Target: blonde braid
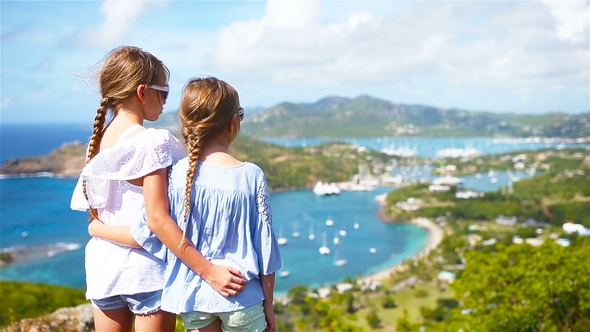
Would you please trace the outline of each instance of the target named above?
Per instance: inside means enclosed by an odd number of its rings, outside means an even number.
[[[183,220],[185,220],[185,226],[183,232],[183,237],[181,241],[186,237],[189,221],[189,213],[191,201],[191,194],[193,185],[193,181],[197,168],[197,164],[200,150],[201,138],[197,130],[194,130],[190,127],[184,127],[182,133],[185,139],[189,153],[188,156],[188,160],[189,166],[187,171],[185,191],[185,203],[184,207]]]
[[[109,103],[110,98],[103,98],[97,112],[93,126],[93,133],[90,139],[88,150],[88,153],[86,159],[85,164],[88,164],[93,157],[98,153],[103,135],[103,130]],[[94,208],[90,207],[89,212],[89,223],[94,219],[100,219],[97,212]],[[83,192],[85,197],[88,202],[89,200],[87,191],[86,180],[83,180]]]

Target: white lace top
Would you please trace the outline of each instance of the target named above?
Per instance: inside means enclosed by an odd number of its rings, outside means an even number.
[[[138,179],[156,170],[170,166],[173,162],[182,158],[186,155],[179,141],[167,130],[147,129],[132,137],[124,140],[120,139],[113,147],[100,152],[84,167],[73,194],[70,208],[87,212],[89,205],[96,209],[102,221],[109,225],[130,225],[140,220],[144,205],[143,188],[132,184],[126,180]],[[97,238],[92,238],[86,246],[85,259],[87,290],[87,299],[98,299],[116,295],[149,292],[162,289],[164,284],[164,263],[144,250],[122,246]],[[83,178],[87,181],[88,202],[82,191]]]

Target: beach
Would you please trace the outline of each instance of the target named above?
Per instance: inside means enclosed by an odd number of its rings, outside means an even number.
[[[411,223],[428,230],[429,235],[427,243],[421,250],[411,257],[411,259],[415,259],[423,257],[427,255],[440,244],[444,236],[444,231],[440,226],[431,220],[426,218],[416,218],[410,221]],[[399,263],[362,277],[358,279],[357,283],[371,288],[374,284],[391,277],[391,275],[404,270],[405,266]],[[321,297],[326,297],[331,292],[330,287],[323,287],[317,290]],[[351,288],[353,285],[342,283],[337,283],[336,288],[340,291],[344,291]],[[277,298],[284,301],[284,296],[279,295]]]
[[[416,225],[427,229],[429,234],[428,240],[426,246],[412,257],[414,259],[426,256],[429,252],[437,247],[443,239],[444,235],[443,229],[432,220],[425,218],[416,218],[410,221],[410,222]],[[392,273],[403,270],[404,266],[400,263],[384,269],[363,277],[358,281],[365,284],[386,279],[390,277]]]

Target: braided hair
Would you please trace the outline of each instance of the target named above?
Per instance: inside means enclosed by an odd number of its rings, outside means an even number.
[[[186,144],[188,152],[188,160],[189,166],[186,177],[185,198],[183,217],[185,224],[183,232],[183,239],[185,238],[189,220],[190,201],[194,177],[196,173],[200,151],[203,143],[218,136],[226,130],[239,108],[239,99],[237,91],[227,83],[214,77],[207,77],[203,78],[194,78],[188,81],[184,87],[179,108],[179,114],[181,121],[181,132]]]
[[[169,75],[169,70],[162,62],[150,53],[133,46],[121,46],[110,51],[105,57],[102,65],[98,74],[98,81],[102,98],[93,124],[93,132],[89,142],[85,164],[89,163],[98,153],[103,135],[107,116],[111,114],[111,119],[115,116],[122,103],[135,95],[137,87],[142,84],[161,84],[168,81]],[[99,218],[96,209],[90,207],[90,220]],[[86,180],[83,180],[83,193],[88,201],[88,196]]]

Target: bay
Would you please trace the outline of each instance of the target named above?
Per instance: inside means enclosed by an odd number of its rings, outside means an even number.
[[[396,189],[389,187],[379,187],[375,190],[367,192],[344,192],[336,196],[317,197],[311,190],[297,190],[271,194],[274,227],[278,235],[280,231],[289,240],[281,249],[284,267],[282,271],[290,271],[289,277],[277,278],[276,288],[278,293],[284,292],[294,285],[308,284],[313,287],[340,281],[345,278],[369,274],[398,263],[414,255],[425,246],[429,233],[424,229],[409,223],[387,224],[380,221],[377,214],[380,208],[374,196]],[[81,288],[85,287],[83,247],[88,240],[86,214],[69,210],[69,202],[76,178],[43,177],[1,178],[0,183],[0,248],[5,251],[17,248],[27,248],[26,254],[13,264],[0,267],[0,279],[17,280],[64,285]],[[90,127],[79,124],[12,125],[3,123],[0,127],[0,153],[2,162],[19,157],[44,155],[68,142],[79,141],[86,142],[91,133]],[[475,147],[483,154],[500,153],[519,150],[532,150],[558,146],[585,146],[578,144],[548,140],[543,142],[502,140],[479,138],[413,139],[387,138],[349,138],[350,142],[378,150],[391,147],[416,149],[418,155],[429,157],[441,149]],[[492,191],[508,184],[509,176],[498,171],[497,181],[492,182],[484,175],[466,177],[462,187],[483,191]],[[266,138],[274,143],[289,146],[321,144],[327,139],[278,139]],[[394,173],[403,171],[418,177],[431,177],[427,165],[417,169],[407,170],[395,169]],[[318,250],[323,241],[324,233],[331,255],[320,255]],[[334,264],[337,259],[345,259],[348,263],[339,267]],[[315,240],[307,239],[312,226],[314,230]],[[331,228],[325,223],[328,217],[335,222]],[[334,236],[339,237],[339,246],[334,245]],[[293,236],[293,232],[300,232],[298,237]]]

